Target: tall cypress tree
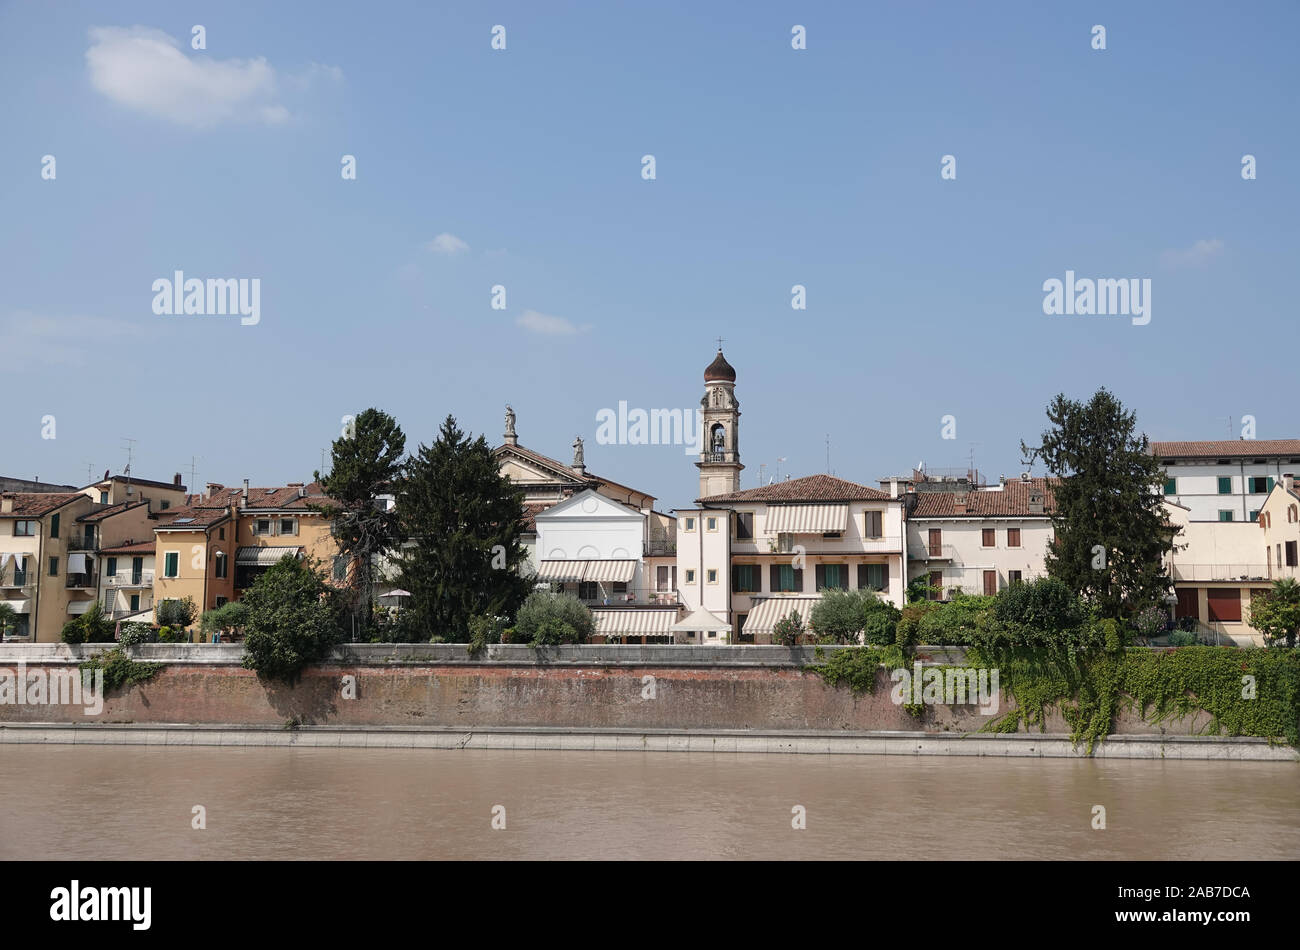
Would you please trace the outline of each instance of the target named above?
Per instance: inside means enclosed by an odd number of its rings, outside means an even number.
[[[405,435],[393,417],[377,409],[368,408],[356,416],[349,431],[332,443],[332,467],[328,474],[314,473],[331,503],[315,507],[331,520],[331,530],[342,555],[354,560],[357,568],[350,574],[355,616],[363,632],[372,626],[373,569],[375,557],[398,546],[403,538],[396,512],[382,508],[377,503],[378,495],[392,493],[400,473],[406,444]]]
[[[470,616],[477,614],[513,616],[532,585],[517,572],[527,555],[520,541],[524,495],[504,477],[483,436],[471,440],[448,415],[433,446],[422,445],[406,465],[397,496],[397,510],[406,536],[411,540],[400,557],[401,586],[411,594],[406,619],[417,624],[422,636],[440,636],[453,641],[468,641]]]
[[[1043,433],[1041,445],[1033,448],[1020,443],[1028,458],[1042,458],[1050,474],[1061,480],[1054,486],[1055,510],[1052,520],[1055,537],[1047,558],[1047,572],[1098,606],[1103,617],[1126,618],[1149,606],[1162,605],[1171,586],[1163,559],[1173,546],[1172,533],[1162,510],[1162,488],[1165,477],[1160,461],[1150,454],[1147,437],[1135,433],[1136,417],[1103,387],[1085,405],[1058,394],[1046,410],[1052,427]]]

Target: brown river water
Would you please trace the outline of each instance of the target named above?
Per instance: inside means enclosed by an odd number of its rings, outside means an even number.
[[[45,859],[816,859],[1294,859],[1300,856],[1300,767],[1293,763],[1134,761],[825,755],[281,748],[181,748],[0,745],[0,860]],[[206,829],[193,829],[194,805],[205,809]],[[806,829],[793,829],[795,805],[804,808]],[[1105,829],[1093,829],[1096,805],[1105,807]]]

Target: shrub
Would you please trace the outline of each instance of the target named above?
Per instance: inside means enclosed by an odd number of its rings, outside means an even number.
[[[921,643],[937,645],[965,645],[973,642],[977,633],[987,624],[994,598],[986,595],[971,596],[957,591],[950,601],[936,604],[922,615],[917,624],[916,635]]]
[[[123,624],[118,641],[122,647],[157,641],[157,635],[151,624],[141,622],[132,622]]]
[[[197,613],[197,607],[192,597],[188,596],[182,599],[167,599],[160,602],[156,609],[156,618],[159,624],[170,627],[184,628],[194,623]]]
[[[212,610],[203,612],[199,620],[199,629],[205,640],[210,640],[213,633],[220,633],[224,635],[232,635],[241,630],[246,621],[248,611],[246,605],[241,602],[229,602]]]
[[[971,640],[973,645],[995,648],[1028,646],[1054,649],[1071,653],[1101,650],[1105,644],[1105,633],[1099,624],[1092,623],[1081,601],[1062,581],[1051,577],[1041,577],[1032,582],[1009,585],[995,596],[989,622],[981,628]]]
[[[825,593],[813,608],[809,624],[817,636],[841,643],[856,643],[860,633],[865,636],[868,643],[884,644],[893,643],[899,611],[890,604],[881,600],[872,591],[858,590],[852,591],[832,590]]]
[[[506,618],[475,614],[470,617],[469,626],[470,637],[467,649],[470,655],[475,655],[480,652],[489,644],[502,642],[502,635],[505,630]]]
[[[114,625],[105,618],[101,604],[95,600],[85,613],[66,622],[61,631],[61,639],[68,644],[113,642]]]
[[[554,594],[544,591],[533,591],[519,608],[514,627],[514,642],[531,642],[536,645],[546,644],[587,642],[596,629],[591,611],[576,597],[566,593]]]
[[[322,578],[295,557],[284,557],[259,577],[241,599],[246,611],[244,627],[246,652],[242,665],[258,672],[259,676],[293,682],[298,678],[303,667],[324,658],[332,647],[342,639],[342,629],[336,607]]]
[[[97,669],[102,669],[104,689],[106,693],[134,683],[143,682],[153,677],[162,667],[162,663],[139,662],[129,659],[120,647],[99,654],[78,665],[83,672],[92,672]]]
[[[1149,639],[1161,635],[1169,628],[1169,616],[1166,610],[1155,606],[1151,606],[1137,613],[1133,619],[1133,626],[1139,636]]]
[[[1176,647],[1196,646],[1199,642],[1199,638],[1195,633],[1188,631],[1176,630],[1170,633],[1168,640],[1169,646]]]
[[[187,636],[184,630],[167,626],[161,626],[158,631],[158,642],[170,643],[187,642]]]
[[[900,618],[896,626],[896,642],[906,650],[920,642],[920,625],[926,615],[939,608],[939,604],[932,601],[922,600],[910,603],[901,610]]]
[[[795,646],[804,630],[803,623],[797,611],[792,610],[787,616],[781,619],[774,625],[773,636],[773,642],[787,646]]]
[[[61,632],[61,638],[62,642],[74,645],[84,643],[86,637],[84,627],[81,622],[81,618],[77,617],[69,620],[63,626]]]

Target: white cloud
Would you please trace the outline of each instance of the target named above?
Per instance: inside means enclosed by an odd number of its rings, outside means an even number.
[[[533,310],[526,310],[516,321],[517,325],[530,331],[546,335],[573,335],[588,327],[579,328],[565,318],[546,315]]]
[[[18,367],[38,374],[53,366],[85,366],[93,361],[107,343],[147,339],[146,327],[142,324],[93,316],[53,317],[20,310],[12,312],[0,322],[0,339],[4,340],[6,357],[13,357],[9,367]]]
[[[91,82],[96,91],[124,107],[188,126],[204,128],[230,121],[248,121],[277,126],[290,118],[290,111],[280,100],[278,74],[264,57],[246,60],[213,58],[204,53],[193,54],[164,31],[148,27],[93,27],[90,31],[91,45],[85,54]],[[302,75],[287,78],[295,88],[304,89],[319,77],[341,79],[341,70],[313,63]]]
[[[470,250],[468,244],[457,236],[445,232],[438,235],[426,245],[428,249],[440,254],[451,255]]]
[[[1203,240],[1195,242],[1190,248],[1169,250],[1164,251],[1161,256],[1161,263],[1168,268],[1193,267],[1203,266],[1222,252],[1225,247],[1224,241],[1217,239]]]

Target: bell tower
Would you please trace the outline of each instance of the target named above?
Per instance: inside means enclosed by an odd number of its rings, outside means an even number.
[[[704,372],[705,393],[701,401],[703,437],[703,450],[696,464],[700,472],[700,498],[740,491],[740,473],[744,466],[740,462],[738,439],[739,404],[734,393],[736,374],[734,368],[724,359],[720,340],[717,355]]]

